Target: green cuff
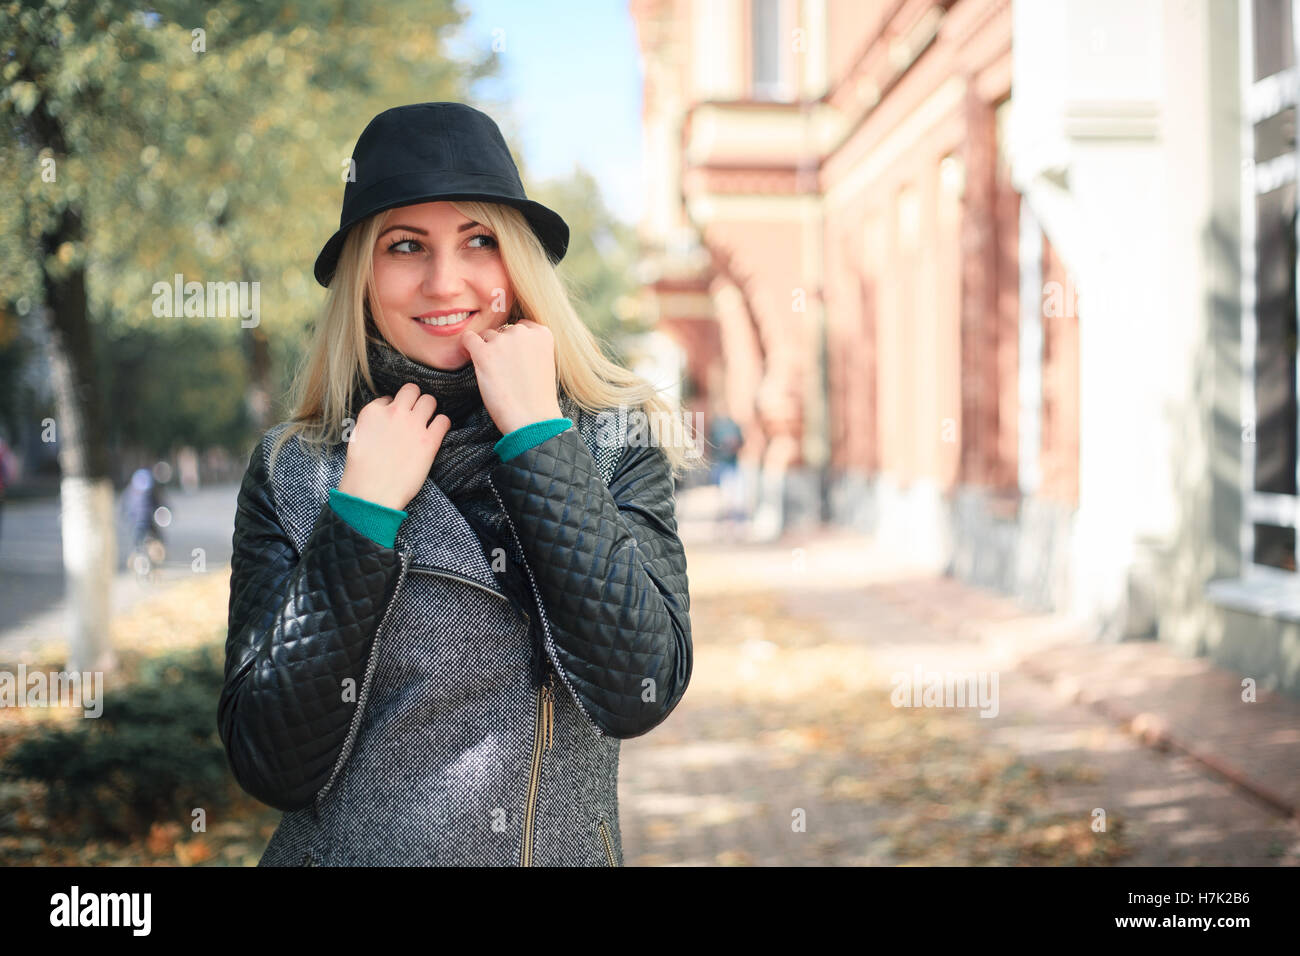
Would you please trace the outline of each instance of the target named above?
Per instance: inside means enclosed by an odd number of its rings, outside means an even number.
[[[568,418],[557,418],[531,423],[514,430],[495,443],[494,450],[502,461],[507,461],[526,450],[542,443],[552,437],[574,427],[574,423]]]
[[[329,505],[350,526],[383,547],[393,548],[398,528],[408,515],[407,511],[394,509],[337,490],[332,488],[329,492]]]

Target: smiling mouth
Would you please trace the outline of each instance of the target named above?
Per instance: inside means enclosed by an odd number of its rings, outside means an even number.
[[[416,321],[424,325],[436,327],[455,325],[467,321],[477,313],[477,310],[473,310],[440,317],[436,317],[424,318],[414,317]]]

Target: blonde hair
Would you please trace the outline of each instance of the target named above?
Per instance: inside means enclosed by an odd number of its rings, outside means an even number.
[[[459,213],[493,230],[515,298],[510,320],[530,319],[550,329],[554,343],[558,388],[584,410],[593,413],[615,409],[643,413],[650,438],[642,430],[637,440],[661,447],[675,477],[700,463],[698,440],[670,401],[661,396],[651,383],[609,359],[573,307],[572,294],[523,215],[512,206],[486,202],[455,201],[451,204]],[[345,239],[320,321],[316,325],[309,349],[295,373],[291,418],[272,445],[271,468],[283,444],[295,435],[311,453],[318,454],[341,441],[355,382],[362,381],[374,392],[366,351],[368,337],[366,303],[379,300],[374,281],[372,251],[388,215],[396,210],[387,210],[354,225]]]

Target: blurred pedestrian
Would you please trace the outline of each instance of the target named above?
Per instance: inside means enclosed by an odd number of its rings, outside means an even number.
[[[198,455],[194,447],[186,446],[180,449],[177,455],[177,469],[179,476],[179,484],[185,494],[192,494],[199,490],[200,484]]]
[[[16,480],[18,471],[16,458],[7,443],[0,436],[0,520],[2,520],[7,488]]]
[[[712,417],[710,425],[710,444],[714,450],[714,459],[711,471],[712,479],[719,487],[720,507],[720,518],[724,526],[740,527],[747,519],[744,484],[738,461],[738,453],[744,442],[743,431],[737,422],[720,406]]]
[[[156,519],[156,513],[163,503],[159,485],[150,468],[139,468],[134,472],[131,480],[123,494],[122,509],[127,521],[132,543],[131,548],[132,554],[154,550],[149,547],[152,542],[162,543],[162,533]]]

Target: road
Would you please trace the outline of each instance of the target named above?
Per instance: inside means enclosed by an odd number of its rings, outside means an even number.
[[[55,498],[6,502],[0,529],[0,659],[15,660],[31,647],[66,634],[65,581],[59,500]],[[118,512],[117,546],[118,558],[113,593],[114,611],[126,610],[143,596],[182,577],[194,575],[195,549],[202,549],[205,568],[222,570],[229,561],[238,484],[228,483],[206,487],[189,495],[168,489],[163,498],[172,514],[172,522],[163,532],[167,548],[167,558],[156,574],[146,581],[125,566],[132,536]]]

